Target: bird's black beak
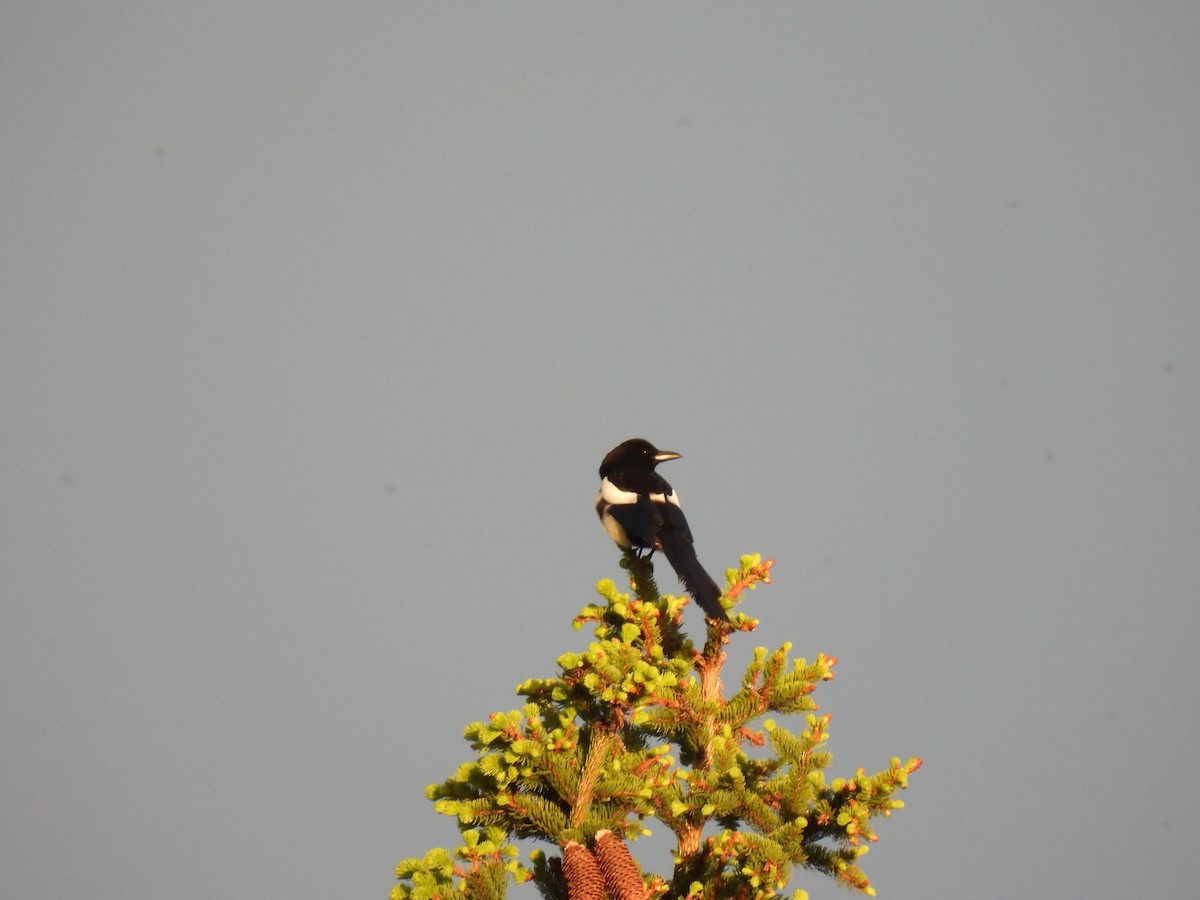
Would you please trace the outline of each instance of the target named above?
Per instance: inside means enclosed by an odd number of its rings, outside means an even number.
[[[654,457],[654,461],[657,463],[681,458],[681,454],[670,451],[657,451]]]

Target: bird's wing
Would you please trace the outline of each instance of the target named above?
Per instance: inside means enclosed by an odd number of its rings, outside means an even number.
[[[620,525],[631,539],[643,547],[656,547],[658,534],[663,525],[663,518],[660,505],[655,503],[647,495],[640,495],[634,503],[617,503],[610,506],[607,511]]]
[[[676,531],[683,540],[690,544],[693,540],[692,534],[682,509],[679,504],[678,497],[672,489],[668,489],[666,494],[651,494],[651,499],[655,506],[659,516],[660,528]]]

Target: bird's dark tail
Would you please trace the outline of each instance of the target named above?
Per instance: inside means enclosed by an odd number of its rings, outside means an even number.
[[[729,617],[719,601],[721,591],[700,563],[691,541],[680,531],[673,529],[660,531],[658,538],[664,554],[688,592],[709,618],[728,621]]]

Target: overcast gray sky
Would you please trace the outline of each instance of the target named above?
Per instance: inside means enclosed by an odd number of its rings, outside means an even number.
[[[512,688],[587,641],[569,622],[618,561],[591,508],[601,456],[634,434],[684,454],[669,470],[714,575],[748,551],[777,558],[775,585],[749,595],[761,631],[735,639],[735,662],[757,644],[839,656],[838,680],[820,690],[838,776],[917,754],[927,761],[864,863],[882,897],[1195,897],[1200,579],[1200,5],[1193,2],[670,5],[666,4],[5,3],[0,11],[0,379],[0,716],[0,896],[7,898],[385,898],[396,861],[457,837],[421,793],[471,755],[461,728],[518,702]],[[845,895],[804,872],[793,882],[819,900]]]

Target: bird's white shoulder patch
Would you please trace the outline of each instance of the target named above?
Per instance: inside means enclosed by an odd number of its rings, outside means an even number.
[[[624,491],[611,482],[608,478],[602,479],[598,498],[610,504],[632,504],[637,502],[638,495],[634,492],[628,491]]]
[[[672,489],[670,493],[666,494],[651,494],[650,499],[656,503],[669,503],[678,507],[680,506],[680,502],[676,492]]]

